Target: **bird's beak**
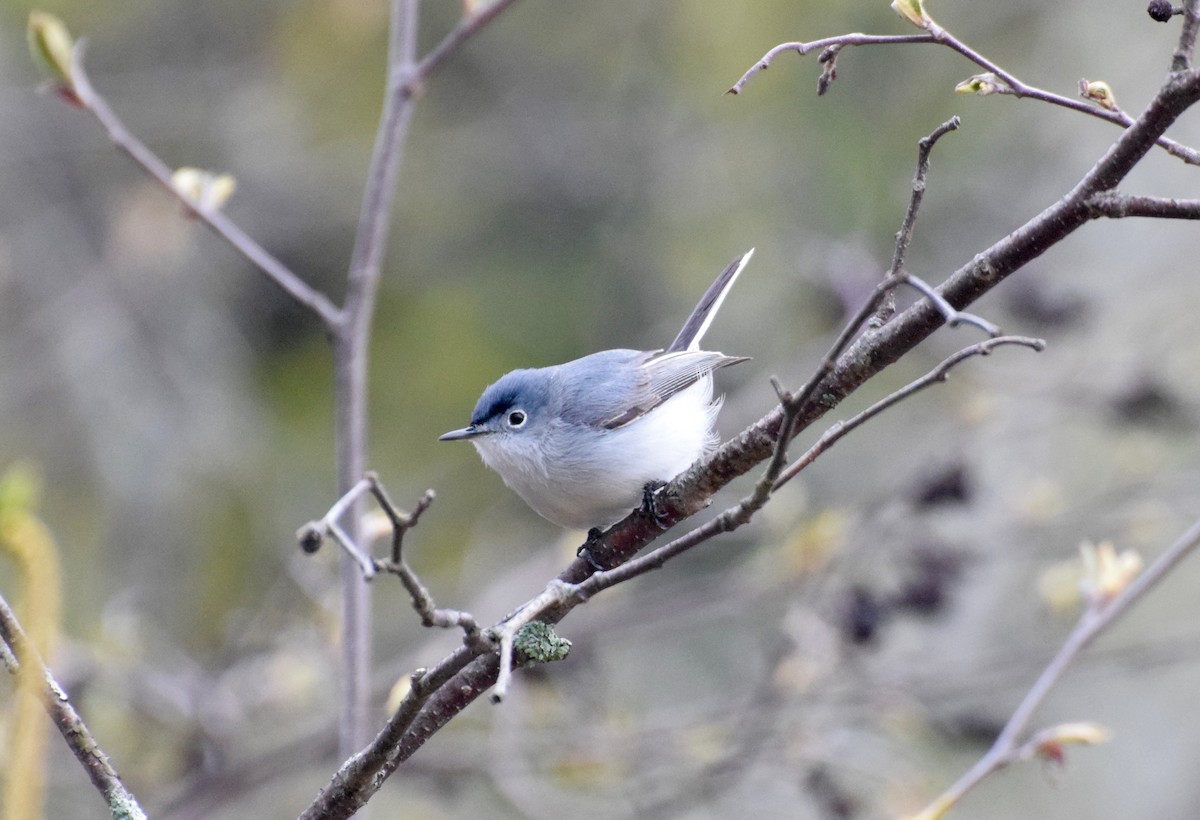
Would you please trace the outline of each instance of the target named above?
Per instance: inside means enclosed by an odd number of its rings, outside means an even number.
[[[487,432],[480,428],[473,426],[451,431],[439,436],[439,441],[450,441],[471,439]]]

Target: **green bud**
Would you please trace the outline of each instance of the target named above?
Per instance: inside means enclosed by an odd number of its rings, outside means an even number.
[[[985,95],[1000,93],[1002,86],[998,78],[994,73],[988,72],[975,75],[957,84],[954,89],[956,93]]]
[[[45,12],[35,10],[30,12],[27,29],[27,39],[31,53],[53,76],[65,83],[68,87],[72,86],[71,70],[72,54],[74,43],[64,23],[60,18]]]
[[[1079,83],[1080,95],[1095,102],[1101,107],[1111,111],[1117,111],[1118,107],[1111,87],[1105,81],[1088,81],[1082,78]]]
[[[898,14],[906,19],[914,25],[920,28],[925,29],[931,21],[924,9],[921,0],[894,0],[891,4],[891,8]]]

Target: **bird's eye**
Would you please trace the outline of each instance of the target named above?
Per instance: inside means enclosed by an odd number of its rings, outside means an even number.
[[[521,410],[514,410],[509,413],[507,420],[510,427],[516,428],[520,428],[526,423],[527,417],[525,412]]]

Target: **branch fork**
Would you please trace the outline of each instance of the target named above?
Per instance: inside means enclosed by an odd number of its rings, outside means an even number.
[[[484,634],[473,615],[464,611],[437,607],[432,594],[403,556],[403,540],[406,533],[413,528],[435,499],[434,490],[427,490],[409,513],[402,512],[393,502],[375,473],[370,472],[335,503],[321,519],[309,522],[298,530],[297,537],[304,552],[315,553],[325,538],[332,538],[352,561],[359,566],[365,579],[370,580],[382,572],[397,576],[411,597],[412,606],[419,615],[423,626],[463,630],[465,644],[481,652],[493,649],[493,642]],[[392,535],[391,553],[388,558],[376,559],[353,539],[339,521],[354,508],[359,500],[368,495],[374,498],[390,524]]]

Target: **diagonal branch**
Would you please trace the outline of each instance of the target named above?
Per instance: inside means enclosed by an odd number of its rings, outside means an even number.
[[[0,654],[9,670],[38,688],[38,693],[47,713],[88,775],[93,784],[105,799],[115,820],[145,820],[146,815],[135,798],[126,788],[104,752],[98,744],[33,645],[28,638],[7,601],[0,597],[0,646],[6,650]],[[35,684],[35,679],[41,680],[41,685]]]
[[[1004,345],[1020,345],[1038,351],[1044,348],[1043,340],[1024,337],[1009,336],[989,339],[958,351],[924,376],[895,392],[846,421],[836,423],[796,462],[784,469],[785,463],[774,458],[784,450],[777,447],[769,464],[753,493],[705,524],[669,543],[630,560],[613,569],[595,573],[576,585],[566,585],[560,594],[563,600],[583,601],[604,590],[661,567],[669,560],[721,533],[732,531],[749,522],[750,518],[765,505],[767,499],[840,439],[891,407],[933,385],[945,382],[954,367],[970,358],[989,355],[996,347]]]
[[[837,423],[826,430],[818,440],[798,459],[780,473],[772,490],[777,490],[796,476],[848,433],[906,398],[931,386],[946,381],[952,368],[971,357],[989,355],[996,347],[1009,344],[1024,346],[1039,352],[1045,348],[1045,340],[1028,337],[1012,336],[997,336],[958,351],[924,376],[912,382],[862,411],[847,421]]]
[[[877,330],[863,334],[804,388],[805,401],[794,425],[782,405],[669,484],[658,496],[660,515],[653,521],[635,512],[588,544],[592,559],[614,567],[628,560],[667,528],[703,508],[715,492],[775,453],[782,435],[798,433],[945,323],[945,316],[928,300],[920,301]],[[1170,78],[1139,118],[1121,136],[1072,191],[1006,237],[974,257],[937,290],[955,310],[968,305],[1089,220],[1088,200],[1099,192],[1115,188],[1177,118],[1200,99],[1200,72],[1188,72]],[[499,670],[498,656],[461,646],[434,667],[415,676],[409,695],[372,743],[348,762],[303,816],[307,818],[346,817],[365,802],[398,765],[497,681]],[[564,584],[580,584],[596,572],[589,560],[579,557],[557,577]],[[883,293],[896,282],[883,282],[854,321],[855,328],[869,317]],[[539,620],[554,624],[570,611],[566,603],[549,609]],[[853,332],[843,332],[847,345]]]
[[[987,753],[923,812],[920,817],[938,818],[990,774],[1018,759],[1024,746],[1017,740],[1025,730],[1036,711],[1076,658],[1097,636],[1141,599],[1200,544],[1200,521],[1197,521],[1148,568],[1109,600],[1099,599],[1087,608],[1055,656],[1046,667],[1014,711]]]
[[[73,50],[71,74],[72,84],[71,91],[82,107],[94,116],[106,130],[111,141],[216,233],[224,239],[239,253],[257,267],[296,302],[311,311],[332,331],[340,320],[339,310],[327,297],[306,283],[285,265],[250,237],[220,210],[211,208],[198,208],[173,185],[171,168],[131,133],[111,109],[104,98],[94,90],[84,66],[85,42],[81,40]]]
[[[423,93],[426,81],[433,72],[448,58],[517,0],[493,0],[483,8],[462,18],[452,31],[418,63],[400,91],[406,96],[417,97]]]

